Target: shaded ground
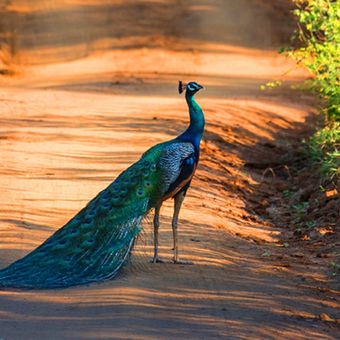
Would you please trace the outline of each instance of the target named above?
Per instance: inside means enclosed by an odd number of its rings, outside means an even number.
[[[311,97],[293,92],[287,86],[271,92],[260,92],[259,85],[282,76],[281,71],[291,66],[276,54],[276,47],[289,35],[291,24],[283,1],[273,2],[274,7],[263,1],[82,1],[66,1],[59,2],[31,1],[35,11],[29,11],[25,1],[8,1],[3,10],[8,21],[3,23],[3,69],[16,73],[15,77],[2,77],[3,88],[0,95],[0,135],[1,151],[0,174],[0,267],[4,267],[33,249],[64,223],[152,144],[172,138],[184,129],[188,121],[185,100],[176,94],[177,80],[196,80],[208,88],[197,96],[206,116],[207,125],[202,146],[201,163],[180,215],[180,244],[182,256],[195,262],[195,266],[152,265],[148,263],[151,253],[150,227],[147,223],[133,255],[132,262],[117,280],[64,290],[36,291],[0,291],[0,339],[79,339],[216,339],[337,339],[338,298],[334,281],[326,264],[333,259],[314,257],[313,252],[304,254],[292,244],[285,248],[284,231],[289,223],[274,226],[270,208],[283,201],[283,192],[293,185],[287,168],[283,167],[275,156],[291,152],[297,139],[307,135],[314,119],[314,103]],[[170,257],[172,202],[168,202],[162,212],[161,253]],[[306,76],[300,72],[284,76],[288,84]],[[265,169],[274,169],[277,173],[274,181]]]

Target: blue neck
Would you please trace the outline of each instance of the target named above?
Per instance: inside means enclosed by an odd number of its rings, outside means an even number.
[[[186,94],[186,100],[189,108],[190,120],[190,124],[186,131],[179,136],[178,135],[178,139],[185,141],[191,141],[199,150],[199,145],[203,134],[205,122],[204,116],[202,110],[195,100],[192,94],[187,91]]]

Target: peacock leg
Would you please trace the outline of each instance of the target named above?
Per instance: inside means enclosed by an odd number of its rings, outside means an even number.
[[[178,253],[178,232],[177,234],[178,228],[178,217],[182,203],[184,199],[187,190],[183,190],[176,194],[174,198],[174,212],[172,222],[173,237],[174,247],[174,255],[173,262],[176,264],[188,264],[192,265],[193,263],[194,262],[183,260],[179,260]]]
[[[155,209],[155,213],[153,221],[154,227],[154,255],[152,259],[151,260],[152,263],[161,262],[161,263],[166,262],[170,262],[159,258],[158,253],[158,232],[160,223],[159,222],[159,216],[161,205],[160,203],[159,205],[157,205]]]

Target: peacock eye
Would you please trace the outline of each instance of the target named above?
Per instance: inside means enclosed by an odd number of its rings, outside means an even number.
[[[81,218],[82,217],[78,216],[76,217],[72,220],[76,223],[80,222]]]
[[[104,193],[101,197],[101,201],[105,201],[109,199],[110,195],[108,192],[104,192]]]
[[[120,192],[121,195],[125,195],[127,192],[128,191],[126,187],[123,187]]]

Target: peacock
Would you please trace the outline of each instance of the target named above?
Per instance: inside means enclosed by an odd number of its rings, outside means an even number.
[[[178,264],[192,264],[192,262],[179,259],[178,248],[178,217],[181,206],[196,169],[199,160],[200,142],[203,134],[205,122],[202,110],[195,100],[193,95],[204,87],[195,82],[185,84],[180,81],[178,90],[181,94],[185,89],[185,97],[189,108],[190,124],[184,132],[174,139],[155,145],[145,152],[138,161],[121,173],[107,188],[102,191],[81,210],[67,223],[33,251],[0,271],[0,287],[8,287],[38,289],[60,288],[113,278],[124,264],[133,246],[136,236],[142,228],[141,221],[146,214],[154,207],[155,211],[153,220],[154,232],[154,255],[151,262],[172,262]],[[160,258],[158,252],[158,235],[160,210],[163,202],[170,198],[174,198],[174,211],[172,221],[174,252],[173,259],[167,261]]]

